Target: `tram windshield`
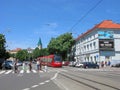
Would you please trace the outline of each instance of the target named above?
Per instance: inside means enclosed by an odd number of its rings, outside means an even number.
[[[54,60],[54,61],[61,62],[62,61],[61,56],[55,55]]]

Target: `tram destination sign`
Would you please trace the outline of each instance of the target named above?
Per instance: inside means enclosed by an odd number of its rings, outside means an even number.
[[[102,51],[113,51],[114,49],[114,40],[113,39],[109,40],[111,39],[99,39],[99,50]]]

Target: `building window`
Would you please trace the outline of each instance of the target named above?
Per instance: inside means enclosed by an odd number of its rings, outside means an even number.
[[[96,42],[93,42],[94,49],[96,49]]]
[[[84,46],[84,50],[86,51],[86,46]]]
[[[89,45],[87,45],[87,49],[89,50]]]
[[[93,62],[93,59],[91,55],[91,62]]]
[[[97,62],[96,57],[95,55],[94,58],[94,62]]]
[[[92,51],[92,43],[90,43],[90,48]]]

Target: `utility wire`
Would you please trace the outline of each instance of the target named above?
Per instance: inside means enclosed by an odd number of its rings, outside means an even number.
[[[92,8],[91,8],[78,20],[70,29],[70,31],[72,31],[74,27],[78,24],[79,24],[80,21],[84,19],[87,15],[97,7],[103,0],[98,1]]]

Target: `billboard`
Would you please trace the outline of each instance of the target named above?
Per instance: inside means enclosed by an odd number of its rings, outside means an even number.
[[[102,51],[114,51],[114,39],[99,39],[99,50]]]
[[[113,31],[98,31],[98,38],[101,39],[113,39]]]

